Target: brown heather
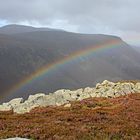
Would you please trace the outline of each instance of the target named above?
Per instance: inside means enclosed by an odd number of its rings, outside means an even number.
[[[131,95],[108,99],[106,98],[92,98],[86,99],[82,101],[72,102],[72,107],[68,108],[62,106],[58,107],[51,107],[37,108],[33,109],[30,113],[22,114],[23,115],[18,114],[14,114],[12,111],[8,112],[0,112],[0,138],[16,137],[16,136],[20,137],[24,137],[37,140],[37,139],[42,140],[139,140],[140,138],[140,94],[131,94]]]

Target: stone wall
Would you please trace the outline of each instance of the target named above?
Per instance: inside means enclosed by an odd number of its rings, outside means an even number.
[[[87,87],[83,89],[79,89],[71,91],[71,90],[62,89],[50,94],[46,95],[43,93],[39,93],[34,95],[30,95],[27,100],[24,101],[22,98],[17,98],[12,100],[7,103],[2,103],[4,104],[0,105],[0,111],[5,111],[12,110],[17,113],[23,113],[28,112],[35,107],[41,106],[42,107],[53,105],[54,106],[58,106],[66,104],[65,107],[70,107],[70,102],[73,101],[78,101],[91,97],[104,97],[111,98],[129,94],[138,93],[140,93],[140,82],[135,83],[129,82],[119,83],[121,82],[115,83],[106,80],[101,83],[99,83],[95,86],[97,87]]]

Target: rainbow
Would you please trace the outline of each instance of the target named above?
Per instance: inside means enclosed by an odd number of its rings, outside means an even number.
[[[47,75],[51,72],[58,69],[58,68],[62,67],[66,64],[70,62],[72,62],[78,59],[79,58],[86,56],[88,56],[94,54],[96,52],[98,52],[103,51],[107,49],[114,48],[121,46],[122,42],[121,40],[116,40],[118,41],[109,41],[103,44],[101,44],[99,45],[86,47],[86,48],[79,51],[73,53],[68,56],[58,60],[48,65],[46,65],[37,70],[27,77],[23,79],[15,85],[8,90],[4,96],[6,96],[6,95],[14,93],[30,84],[35,80],[36,80]]]

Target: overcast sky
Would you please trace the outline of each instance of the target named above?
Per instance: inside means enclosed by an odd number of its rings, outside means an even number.
[[[12,23],[30,25],[39,27],[43,26],[48,27],[59,28],[64,29],[69,31],[85,33],[92,33],[111,34],[120,36],[126,41],[132,44],[136,45],[140,44],[139,39],[140,41],[140,0],[0,0],[0,26],[8,24],[14,24]]]

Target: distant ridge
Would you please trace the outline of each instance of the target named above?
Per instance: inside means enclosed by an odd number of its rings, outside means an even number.
[[[29,26],[21,25],[13,24],[9,24],[11,25],[7,25],[0,28],[0,34],[10,34],[25,33],[39,31],[62,31],[64,30],[49,28],[41,28]]]

